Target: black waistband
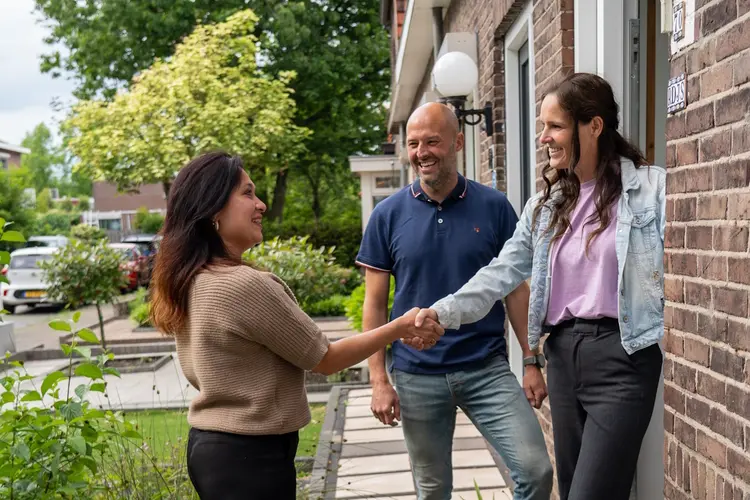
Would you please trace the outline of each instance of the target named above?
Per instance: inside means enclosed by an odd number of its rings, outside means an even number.
[[[584,319],[580,318],[572,318],[555,325],[548,326],[547,328],[550,333],[555,333],[564,331],[582,333],[597,333],[601,331],[619,331],[619,321],[615,318]]]

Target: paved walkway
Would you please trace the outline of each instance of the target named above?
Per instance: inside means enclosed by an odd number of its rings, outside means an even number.
[[[371,389],[355,389],[346,392],[340,413],[344,413],[343,424],[333,431],[332,441],[341,443],[340,451],[330,462],[336,465],[335,492],[328,491],[324,498],[347,499],[359,499],[363,498],[401,500],[415,500],[416,496],[401,426],[394,427],[384,426],[373,417],[369,409]],[[454,499],[476,499],[474,481],[479,487],[484,499],[511,500],[512,495],[487,447],[486,442],[464,413],[459,411],[454,438],[453,467]],[[332,486],[330,477],[328,483]]]

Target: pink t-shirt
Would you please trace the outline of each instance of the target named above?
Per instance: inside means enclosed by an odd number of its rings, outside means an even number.
[[[618,297],[617,293],[618,273],[615,239],[617,221],[617,201],[610,206],[610,222],[606,229],[592,240],[587,257],[585,250],[588,235],[599,227],[601,223],[597,220],[584,226],[585,221],[596,214],[595,200],[593,196],[596,183],[595,179],[581,184],[578,202],[570,217],[571,227],[553,246],[551,252],[551,282],[546,321],[548,325],[555,325],[572,318],[593,319],[618,317]]]

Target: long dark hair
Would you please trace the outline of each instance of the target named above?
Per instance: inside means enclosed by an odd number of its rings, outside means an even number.
[[[605,125],[598,139],[598,162],[596,168],[596,186],[594,192],[596,216],[586,221],[586,225],[599,220],[600,226],[589,234],[586,245],[587,254],[591,241],[607,227],[610,221],[610,207],[622,193],[620,157],[629,158],[637,168],[647,164],[643,154],[617,131],[619,125],[618,108],[612,89],[608,82],[595,74],[583,73],[573,73],[548,94],[555,94],[560,106],[573,121],[573,135],[570,162],[565,170],[557,170],[547,163],[543,169],[542,176],[545,186],[542,198],[535,208],[533,218],[535,222],[539,214],[551,197],[554,185],[560,192],[561,196],[557,196],[552,203],[552,214],[547,231],[555,231],[553,241],[561,238],[570,225],[570,214],[577,204],[580,188],[580,182],[574,171],[580,159],[580,144],[577,125],[590,123],[593,118],[599,116]]]
[[[156,258],[152,280],[151,316],[154,326],[165,334],[174,335],[183,327],[187,316],[188,300],[191,285],[196,274],[209,265],[231,265],[240,263],[233,261],[221,238],[213,226],[213,218],[226,205],[241,179],[243,168],[241,159],[223,152],[210,152],[197,157],[189,162],[178,174],[170,190],[167,202],[167,211],[162,231],[163,238]]]

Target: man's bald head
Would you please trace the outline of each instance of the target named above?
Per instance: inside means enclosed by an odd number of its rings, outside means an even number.
[[[444,104],[436,102],[429,102],[418,107],[411,115],[407,123],[407,135],[410,128],[419,124],[429,123],[435,125],[439,124],[445,133],[450,134],[447,138],[454,139],[458,135],[459,129],[459,123],[455,113],[451,108]]]
[[[406,129],[407,134],[406,141],[410,162],[416,173],[420,178],[420,182],[430,198],[440,201],[446,197],[457,183],[458,176],[457,169],[457,153],[463,149],[464,141],[463,134],[459,132],[459,123],[453,110],[444,104],[438,103],[427,103],[416,109],[409,118]]]

